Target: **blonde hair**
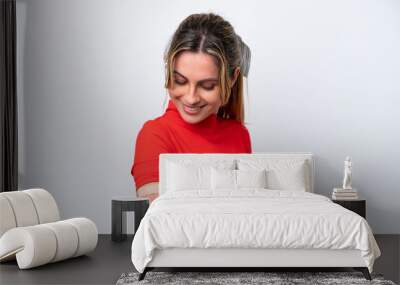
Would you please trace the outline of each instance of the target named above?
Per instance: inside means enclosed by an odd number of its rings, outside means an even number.
[[[168,44],[164,54],[165,72],[165,88],[170,88],[173,83],[173,72],[174,62],[178,54],[183,51],[203,52],[213,56],[219,69],[219,83],[221,87],[221,98],[222,104],[218,111],[217,116],[224,119],[234,119],[244,124],[244,106],[243,77],[247,77],[250,65],[251,53],[249,48],[235,32],[231,24],[220,16],[213,13],[200,13],[190,15],[182,21],[173,35]],[[240,71],[235,83],[231,88],[230,86],[236,67],[240,67]]]

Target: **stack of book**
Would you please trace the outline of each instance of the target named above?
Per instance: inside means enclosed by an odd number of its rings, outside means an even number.
[[[355,189],[350,189],[334,188],[333,191],[332,195],[332,199],[337,200],[355,200],[359,199],[357,190]]]

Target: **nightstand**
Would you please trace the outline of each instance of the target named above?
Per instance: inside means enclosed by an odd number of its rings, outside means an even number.
[[[358,214],[364,218],[366,218],[366,201],[365,199],[349,200],[336,200],[332,199],[333,202],[338,204],[344,207],[345,208],[350,210]]]
[[[127,238],[126,229],[126,211],[134,211],[135,228],[135,232],[136,232],[142,219],[144,216],[149,206],[149,198],[144,198],[125,196],[121,196],[117,197],[112,197],[112,232],[111,237],[112,241],[122,241]]]

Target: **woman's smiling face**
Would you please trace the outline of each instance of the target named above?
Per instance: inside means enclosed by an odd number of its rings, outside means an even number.
[[[200,122],[212,114],[216,114],[221,105],[219,78],[219,71],[214,58],[208,54],[200,52],[183,51],[176,57],[174,66],[173,81],[172,87],[168,89],[170,97],[183,119],[187,122],[192,124]]]

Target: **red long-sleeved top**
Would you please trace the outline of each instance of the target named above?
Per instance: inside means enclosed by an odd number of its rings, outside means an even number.
[[[163,115],[152,120],[146,121],[137,136],[136,141],[134,159],[131,171],[137,189],[147,183],[159,181],[159,153],[251,153],[252,151],[250,135],[246,127],[236,120],[218,118],[216,114],[212,114],[201,122],[194,124],[190,124],[183,120],[172,100],[169,100],[168,107]]]

